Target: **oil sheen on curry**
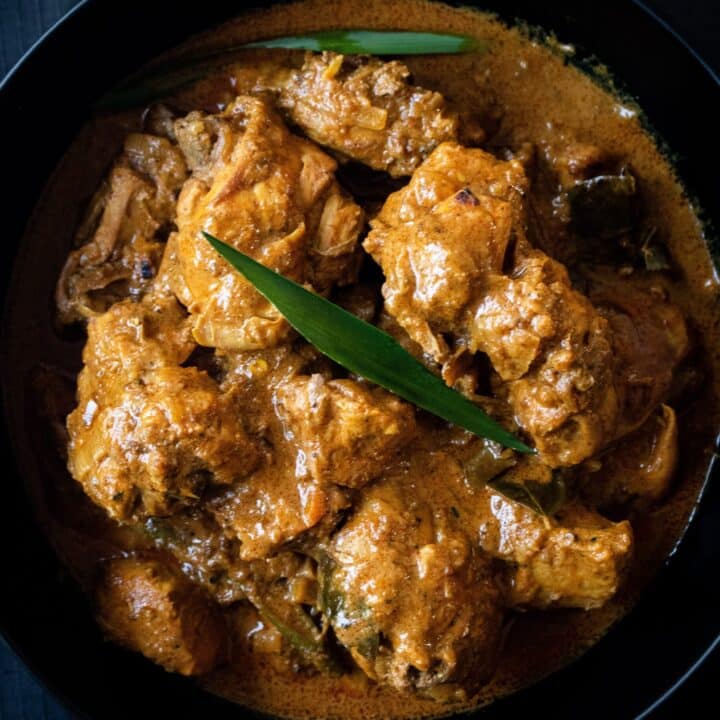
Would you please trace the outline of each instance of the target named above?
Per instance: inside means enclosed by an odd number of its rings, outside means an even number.
[[[557,669],[594,643],[632,604],[679,537],[698,493],[717,420],[717,286],[699,222],[670,166],[642,125],[638,110],[567,63],[569,47],[539,42],[487,15],[418,1],[303,2],[246,16],[192,41],[178,51],[192,53],[262,38],[340,27],[431,30],[471,35],[482,41],[482,52],[394,59],[282,50],[249,50],[197,83],[142,109],[96,115],[79,135],[51,181],[28,233],[28,247],[43,247],[48,288],[55,286],[53,310],[19,287],[19,303],[40,331],[20,344],[34,389],[21,412],[35,411],[54,427],[57,448],[26,458],[37,504],[60,555],[88,595],[106,637],[241,703],[285,717],[431,717],[487,703]],[[203,229],[389,333],[419,360],[539,452],[521,456],[448,424],[334,364],[301,338],[280,314],[202,239]],[[50,434],[40,429],[19,442],[41,448]]]

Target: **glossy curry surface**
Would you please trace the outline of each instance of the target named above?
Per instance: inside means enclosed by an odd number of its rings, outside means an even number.
[[[567,64],[569,47],[538,42],[486,15],[413,0],[356,2],[302,2],[245,16],[189,43],[180,53],[331,27],[402,28],[464,33],[483,40],[483,53],[393,60],[283,51],[249,51],[199,83],[147,108],[93,117],[53,176],[29,229],[18,277],[33,267],[36,286],[18,284],[9,382],[26,389],[12,408],[37,509],[62,558],[89,597],[107,637],[238,702],[286,717],[408,717],[441,715],[488,702],[560,668],[597,640],[632,604],[679,537],[698,493],[717,421],[718,287],[697,215],[632,104],[619,99]],[[281,315],[200,238],[203,229],[387,331],[429,368],[539,450],[537,457],[522,457],[444,423],[331,363],[295,334]],[[35,267],[39,247],[47,261]]]

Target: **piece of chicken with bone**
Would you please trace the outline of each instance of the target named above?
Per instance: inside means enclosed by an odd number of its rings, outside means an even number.
[[[227,485],[247,475],[256,465],[260,456],[243,423],[238,387],[222,390],[207,373],[195,367],[182,367],[195,346],[191,339],[186,314],[173,297],[148,295],[142,302],[122,301],[88,323],[88,338],[83,354],[85,366],[78,377],[77,408],[67,417],[69,470],[94,502],[116,520],[125,521],[170,514],[181,508],[197,503],[206,486]]]
[[[399,450],[405,447],[415,434],[414,408],[381,388],[366,387],[351,379],[326,380],[321,374],[310,376],[299,376],[277,389],[275,404],[280,417],[284,420],[286,432],[298,447],[296,474],[309,475],[321,483],[331,483],[354,488],[361,487],[379,475]]]
[[[177,196],[188,174],[183,154],[168,139],[149,134],[131,133],[126,139],[121,153],[91,202],[85,218],[76,235],[77,248],[69,254],[56,288],[56,301],[60,322],[70,323],[96,316],[109,308],[112,303],[127,297],[138,300],[147,292],[158,271],[165,246],[164,235],[171,229],[174,219]]]
[[[491,560],[470,536],[456,508],[461,505],[462,487],[454,484],[452,460],[442,453],[417,453],[405,468],[389,474],[365,488],[345,525],[335,534],[320,565],[321,588],[324,610],[339,640],[369,677],[400,689],[427,689],[446,682],[475,686],[493,671],[501,636],[503,615],[500,593],[494,581]]]
[[[364,221],[362,211],[340,187],[333,176],[337,163],[313,144],[291,134],[272,110],[262,100],[241,96],[217,116],[194,112],[175,122],[175,135],[193,173],[185,184],[179,198],[177,212],[178,234],[171,237],[168,256],[176,265],[168,269],[172,289],[191,314],[192,333],[199,344],[229,351],[248,350],[274,346],[286,339],[291,329],[280,313],[218,255],[200,234],[205,230],[276,271],[321,293],[354,280],[359,260],[357,240]]]
[[[278,97],[278,103],[290,120],[312,139],[344,156],[396,177],[410,175],[442,141],[458,139],[458,119],[440,94],[411,84],[409,69],[399,61],[384,62],[371,58],[353,58],[326,52],[307,56],[301,68],[294,70],[283,84]]]
[[[505,603],[511,607],[527,608],[568,607],[588,609],[602,606],[612,598],[620,587],[630,563],[633,549],[633,534],[629,521],[612,522],[564,495],[568,490],[555,472],[534,457],[523,457],[501,476],[504,495],[490,484],[477,488],[464,506],[470,517],[465,522],[476,528],[479,544],[486,553],[507,563],[501,575]],[[523,492],[537,504],[542,496],[551,501],[554,495],[560,507],[547,514],[511,498],[507,493],[510,488]]]

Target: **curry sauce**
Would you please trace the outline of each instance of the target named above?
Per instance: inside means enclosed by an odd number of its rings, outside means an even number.
[[[558,670],[598,640],[632,605],[678,541],[699,493],[720,416],[718,282],[695,209],[633,103],[612,93],[566,62],[573,48],[538,41],[486,14],[415,0],[309,1],[246,14],[170,53],[191,53],[262,38],[344,27],[431,30],[469,35],[481,40],[482,52],[381,61],[257,50],[148,109],[97,115],[83,129],[56,170],[29,226],[15,277],[35,276],[36,285],[15,283],[6,381],[28,390],[9,407],[35,506],[64,563],[90,596],[109,637],[241,704],[284,717],[433,717],[485,704]],[[297,338],[276,310],[196,242],[203,227],[386,330],[445,380],[533,442],[541,458],[524,460],[437,420],[342,370]],[[600,230],[586,191],[604,205]],[[511,495],[517,485],[534,488],[534,500]],[[467,260],[468,236],[481,248]],[[108,232],[114,248],[102,255]]]

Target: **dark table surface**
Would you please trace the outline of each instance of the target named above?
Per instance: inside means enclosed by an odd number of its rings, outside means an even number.
[[[27,49],[57,20],[76,4],[77,0],[0,0],[0,79],[8,72]],[[38,683],[0,638],[0,720],[72,720],[73,715],[65,709]],[[647,0],[646,4],[667,22],[720,74],[720,3],[716,0]],[[712,690],[720,680],[720,649],[710,658],[665,705],[664,709],[653,714],[653,720],[670,719],[693,714],[693,709],[701,709],[704,716],[713,717],[717,712]]]

